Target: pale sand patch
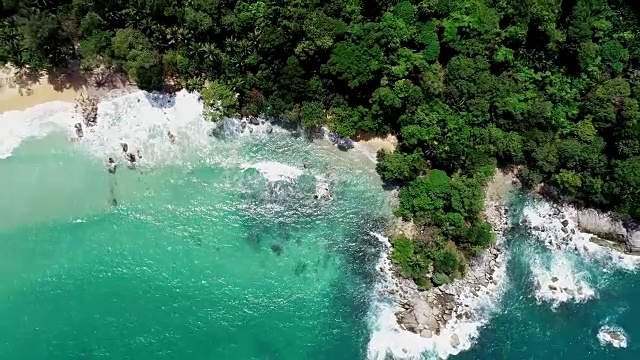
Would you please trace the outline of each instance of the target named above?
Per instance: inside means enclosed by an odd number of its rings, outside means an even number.
[[[372,153],[376,153],[380,150],[385,150],[389,152],[393,152],[398,142],[397,138],[393,135],[388,135],[385,137],[376,137],[366,138],[364,137],[360,138],[356,138],[357,143]]]
[[[73,102],[81,94],[86,95],[102,96],[115,89],[131,89],[136,87],[121,74],[101,69],[96,70],[93,74],[86,74],[72,66],[68,69],[49,73],[24,70],[19,70],[9,65],[0,67],[0,113],[13,110],[23,110],[39,104],[54,101]],[[95,86],[96,82],[100,82],[100,87]]]
[[[397,138],[393,135],[390,134],[385,137],[375,137],[363,132],[352,138],[355,142],[355,147],[374,163],[377,163],[377,154],[379,150],[384,150],[388,152],[393,152],[398,142]]]
[[[27,74],[21,75],[17,74],[15,70],[9,67],[3,67],[0,71],[0,113],[13,110],[23,110],[42,103],[53,101],[62,101],[73,102],[75,97],[85,88],[77,89],[72,88],[56,90],[53,85],[49,83],[47,75],[43,74]]]
[[[516,167],[511,169],[497,169],[494,176],[487,184],[485,192],[485,203],[500,204],[502,207],[506,201],[508,196],[512,193],[519,184],[517,177],[519,169],[520,168]]]

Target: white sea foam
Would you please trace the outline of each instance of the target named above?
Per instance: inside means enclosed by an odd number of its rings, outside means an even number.
[[[202,119],[203,106],[196,94],[182,90],[173,95],[138,91],[100,102],[98,108],[97,126],[85,129],[84,138],[79,143],[91,154],[102,159],[108,156],[120,161],[122,157],[121,143],[128,143],[130,153],[140,154],[139,163],[150,166],[173,163],[183,158],[184,153],[201,153],[210,147],[212,141],[209,134],[214,124]],[[175,141],[170,141],[168,131],[174,135]]]
[[[538,302],[547,302],[551,304],[552,308],[557,308],[560,304],[571,301],[576,302],[584,302],[596,296],[595,292],[588,283],[588,274],[578,271],[570,260],[561,253],[553,252],[549,263],[545,265],[542,258],[534,255],[529,257],[536,298]]]
[[[323,176],[319,175],[317,176],[316,177],[316,187],[315,194],[316,198],[326,200],[331,200],[332,198],[331,188],[331,184],[329,180]]]
[[[610,345],[616,348],[626,348],[628,344],[627,335],[625,331],[620,327],[613,325],[603,325],[599,330],[597,337],[601,345],[604,346]]]
[[[19,146],[23,140],[33,137],[42,137],[52,132],[69,130],[76,119],[74,111],[74,104],[60,101],[55,101],[38,105],[23,111],[10,111],[0,114],[0,159],[4,159],[10,157],[13,150]]]
[[[607,247],[601,246],[591,241],[592,234],[581,232],[578,227],[577,220],[577,210],[569,206],[563,206],[559,214],[547,201],[538,200],[530,203],[523,211],[523,220],[530,227],[533,234],[543,242],[545,246],[553,251],[564,250],[574,251],[589,259],[601,262],[605,268],[614,268],[626,270],[634,270],[640,266],[640,257],[622,253]],[[566,221],[566,228],[561,222]]]
[[[397,323],[395,313],[401,310],[394,295],[398,290],[398,286],[394,279],[389,254],[391,247],[388,238],[375,233],[371,233],[385,246],[377,266],[381,278],[376,286],[374,299],[370,315],[370,323],[372,334],[368,346],[367,357],[371,360],[382,360],[390,357],[396,359],[421,359],[425,356],[435,358],[446,358],[471,348],[479,335],[479,331],[489,320],[491,316],[497,309],[497,303],[506,285],[506,261],[499,267],[494,275],[497,285],[489,284],[487,288],[472,289],[467,286],[455,287],[455,283],[448,288],[457,290],[456,297],[463,305],[453,311],[452,318],[438,335],[433,334],[429,339],[403,329]]]
[[[279,181],[284,180],[292,180],[297,178],[305,172],[297,168],[284,164],[278,162],[268,161],[264,161],[253,164],[242,164],[243,171],[244,170],[251,168],[258,170],[262,174],[264,178],[271,182]]]

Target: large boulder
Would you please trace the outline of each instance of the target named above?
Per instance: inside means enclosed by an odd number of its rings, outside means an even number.
[[[640,229],[637,229],[633,230],[629,230],[627,236],[626,241],[630,252],[637,255],[640,255]]]
[[[413,311],[409,311],[403,318],[402,320],[402,324],[406,330],[411,332],[418,333],[418,325],[419,325],[416,319],[415,313]]]
[[[459,338],[457,334],[452,334],[450,342],[452,347],[456,348],[460,345],[460,341]]]
[[[614,220],[610,215],[602,213],[592,209],[584,209],[577,212],[577,219],[578,225],[581,231],[587,232],[608,240],[623,242],[627,239],[627,231],[622,223],[622,222]]]

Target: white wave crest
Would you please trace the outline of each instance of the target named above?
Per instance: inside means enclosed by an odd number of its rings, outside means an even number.
[[[627,335],[625,331],[621,327],[605,325],[600,328],[597,337],[601,345],[604,346],[610,345],[616,348],[626,348],[628,344]]]
[[[203,106],[196,94],[182,90],[174,94],[148,93],[141,90],[100,102],[98,106],[97,126],[85,129],[84,138],[79,143],[91,154],[102,159],[108,156],[113,157],[117,161],[123,158],[121,143],[127,143],[131,153],[140,155],[139,163],[150,166],[173,163],[182,158],[185,152],[198,153],[210,148],[212,140],[209,134],[214,125],[202,118]]]
[[[252,164],[244,164],[240,167],[244,170],[251,168],[258,170],[262,174],[264,178],[271,182],[279,181],[284,180],[292,180],[297,178],[305,172],[297,168],[284,164],[277,162],[269,161],[265,161]]]
[[[531,257],[531,262],[532,280],[534,284],[535,294],[536,299],[539,303],[543,302],[547,302],[551,304],[552,308],[557,308],[560,304],[571,301],[576,302],[584,302],[596,296],[595,292],[586,280],[588,276],[586,273],[577,271],[572,263],[567,257],[562,254],[552,252],[549,266],[542,265],[543,261],[538,257]]]
[[[497,303],[506,285],[506,266],[500,266],[493,275],[498,285],[491,283],[486,287],[471,288],[467,286],[457,287],[451,285],[449,289],[457,289],[456,297],[461,304],[452,313],[452,317],[445,327],[441,329],[439,334],[423,332],[423,336],[402,329],[397,322],[395,313],[402,310],[398,305],[395,295],[398,291],[398,285],[393,276],[392,267],[389,257],[391,246],[389,239],[379,234],[371,233],[385,246],[376,268],[381,278],[376,286],[374,299],[370,314],[370,323],[372,334],[368,345],[367,356],[369,360],[383,360],[388,358],[399,359],[421,359],[425,356],[439,358],[446,358],[471,348],[479,335],[479,331],[488,321],[497,308]]]
[[[75,116],[73,103],[59,101],[55,101],[38,105],[23,111],[10,111],[0,114],[0,159],[4,159],[12,156],[12,151],[20,145],[24,139],[34,137],[43,137],[52,132],[69,130],[73,124],[77,121]]]

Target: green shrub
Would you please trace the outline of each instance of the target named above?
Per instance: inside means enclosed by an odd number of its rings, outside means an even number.
[[[438,286],[450,283],[451,281],[450,277],[442,273],[435,273],[432,278],[433,283]]]
[[[433,286],[431,282],[424,277],[420,276],[422,277],[415,278],[414,280],[417,286],[419,291],[426,291],[430,290]]]

